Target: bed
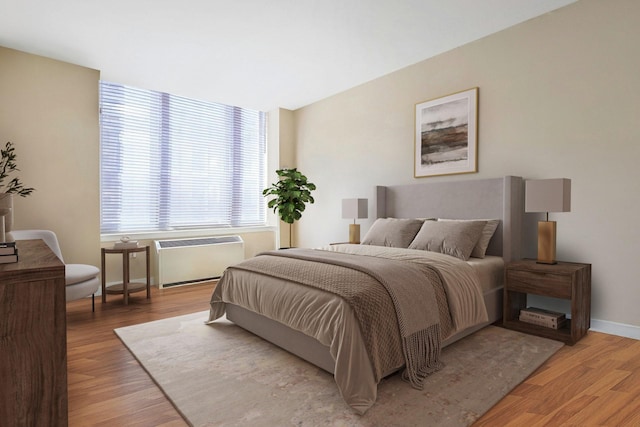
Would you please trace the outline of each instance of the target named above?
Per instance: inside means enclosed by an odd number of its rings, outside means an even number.
[[[523,205],[523,180],[519,177],[508,176],[503,178],[376,187],[376,221],[366,235],[362,245],[334,245],[323,247],[321,251],[307,249],[275,251],[255,257],[227,270],[212,296],[209,322],[223,315],[241,327],[277,345],[333,374],[342,397],[356,412],[363,413],[375,403],[378,383],[383,377],[401,369],[413,386],[438,368],[437,355],[426,364],[412,369],[413,337],[419,336],[418,341],[432,341],[437,334],[438,348],[448,345],[501,318],[503,269],[505,262],[520,258]],[[346,297],[336,298],[331,289],[307,287],[306,278],[291,277],[310,266],[331,264],[329,274],[324,270],[307,274],[327,279],[327,286],[334,286],[333,282],[366,281],[373,277],[386,287],[399,313],[406,310],[408,320],[390,328],[401,331],[398,342],[374,339],[378,344],[371,344],[364,323],[363,315],[344,301]],[[485,231],[490,218],[496,226],[484,248],[484,258],[468,257],[471,248],[465,254],[449,253],[441,247],[439,252],[425,251],[418,241],[424,229],[461,227]],[[399,303],[394,296],[406,291],[393,290],[410,280],[406,278],[399,284],[387,284],[405,273],[410,275],[432,274],[434,280],[432,302],[419,301],[413,296]],[[381,236],[374,231],[398,220],[409,222],[420,221],[420,226],[411,238],[413,247],[388,248],[376,241]],[[412,316],[423,303],[437,314],[417,314],[428,326],[411,335]],[[386,345],[400,346],[402,359],[384,354]],[[371,347],[382,347],[383,362],[376,361]],[[381,263],[396,271],[386,278]],[[384,328],[389,322],[381,321],[371,329]],[[413,308],[401,308],[397,304],[414,304]],[[434,316],[439,318],[432,329]],[[441,295],[446,295],[444,304]]]

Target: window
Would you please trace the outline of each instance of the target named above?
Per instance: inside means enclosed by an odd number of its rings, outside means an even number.
[[[102,81],[100,85],[101,137],[101,233],[144,232],[202,228],[256,226],[265,224],[265,204],[262,196],[265,180],[266,113],[221,104],[194,100],[163,93],[139,89]]]

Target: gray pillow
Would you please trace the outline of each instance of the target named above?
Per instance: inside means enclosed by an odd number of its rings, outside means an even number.
[[[368,230],[361,243],[365,245],[386,246],[390,247],[407,248],[414,238],[425,220],[416,219],[380,218],[374,222],[370,229]]]
[[[470,257],[480,258],[484,258],[490,241],[496,230],[501,220],[495,219],[477,219],[476,221],[486,221],[486,224],[478,241],[474,247],[471,253]],[[462,222],[473,221],[475,220],[458,220],[444,219],[438,218],[438,221],[455,221]]]
[[[425,221],[420,230],[409,246],[409,249],[418,249],[438,252],[456,257],[466,261],[469,257],[474,247],[478,241],[486,224],[486,221],[465,221],[461,222],[451,221]]]

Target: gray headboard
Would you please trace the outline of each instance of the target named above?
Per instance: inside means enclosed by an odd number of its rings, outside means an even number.
[[[377,217],[417,218],[486,219],[501,219],[501,223],[495,233],[487,250],[488,255],[502,256],[507,261],[521,259],[522,239],[522,227],[524,212],[524,185],[522,177],[506,176],[501,178],[447,182],[438,182],[391,186],[377,186],[376,199]]]

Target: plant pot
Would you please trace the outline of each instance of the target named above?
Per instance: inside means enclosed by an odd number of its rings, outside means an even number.
[[[13,194],[7,193],[0,193],[0,216],[2,216],[4,220],[4,230],[5,234],[4,239],[0,234],[0,240],[7,241],[13,241],[9,233],[12,229],[13,219]],[[0,227],[0,231],[3,229]]]

